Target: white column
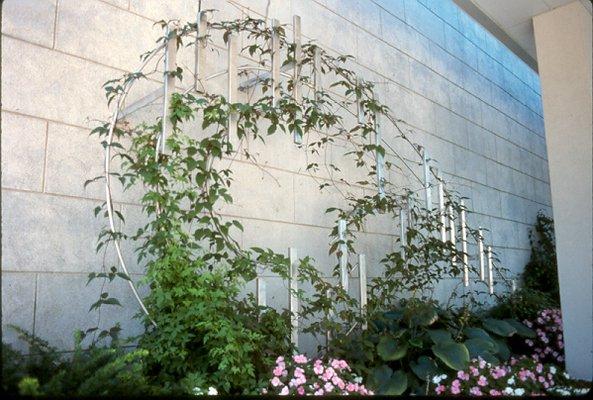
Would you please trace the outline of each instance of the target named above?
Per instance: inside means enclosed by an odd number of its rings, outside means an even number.
[[[463,282],[465,287],[469,287],[469,270],[467,248],[467,237],[466,216],[465,205],[462,199],[460,203],[461,208],[460,215],[461,240],[462,253],[463,273]]]
[[[341,285],[343,289],[347,292],[349,288],[349,283],[348,264],[348,251],[346,241],[346,220],[339,220],[338,227],[338,234],[339,240],[343,242],[339,245],[340,255],[339,261],[340,267],[340,273]]]
[[[575,1],[533,18],[538,63],[542,90],[543,110],[547,146],[558,264],[561,302],[563,318],[566,362],[568,373],[575,378],[591,380],[593,376],[593,287],[592,189],[592,134],[593,128],[592,111],[592,20],[590,3]]]
[[[359,260],[358,264],[359,268],[359,284],[360,306],[360,311],[363,316],[366,311],[367,303],[367,279],[366,262],[366,258],[364,254],[359,254]],[[365,321],[362,327],[363,331],[367,329],[367,325]]]

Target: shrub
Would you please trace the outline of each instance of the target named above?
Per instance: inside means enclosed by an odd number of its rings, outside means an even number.
[[[514,318],[520,320],[531,320],[537,318],[538,314],[542,309],[555,307],[555,302],[549,294],[526,287],[518,289],[515,293],[511,293],[504,297],[502,301],[492,308],[490,311],[491,316],[495,318]]]
[[[310,360],[304,355],[298,354],[290,358],[278,357],[268,387],[262,390],[263,394],[293,395],[370,395],[374,394],[362,384],[362,378],[353,374],[347,362],[343,360],[331,359],[326,364],[320,359]]]

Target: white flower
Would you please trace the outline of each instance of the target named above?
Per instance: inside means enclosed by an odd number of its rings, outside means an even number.
[[[444,374],[440,376],[441,380],[445,379],[448,377],[446,376],[448,375]]]
[[[550,367],[550,372],[551,374],[555,374],[557,371],[555,367],[553,366]]]
[[[504,389],[504,393],[508,395],[514,394],[513,393],[513,389],[511,387],[507,387]]]
[[[194,387],[192,390],[192,393],[197,396],[199,395],[203,395],[203,393],[202,389],[198,387]]]
[[[440,384],[441,378],[440,376],[435,376],[434,378],[433,376],[432,382],[436,385]]]
[[[208,395],[218,395],[218,393],[217,389],[213,387],[209,387],[208,390]]]
[[[567,379],[570,379],[570,377],[568,373],[567,372],[563,372],[563,376]]]
[[[512,377],[508,379],[507,382],[508,385],[514,385],[515,383],[514,377]]]
[[[524,395],[525,391],[523,388],[518,388],[514,390],[514,394],[518,396],[520,396]]]
[[[358,384],[361,384],[363,380],[363,378],[359,376],[355,376],[357,377],[354,377],[353,381]]]

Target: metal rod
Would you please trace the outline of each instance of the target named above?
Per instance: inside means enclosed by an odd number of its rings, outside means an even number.
[[[205,65],[207,41],[207,14],[203,11],[199,11],[197,17],[197,33],[195,45],[195,66],[194,70],[195,76],[194,88],[196,91],[200,91],[199,82],[204,80],[201,79],[205,74]]]
[[[469,268],[468,264],[467,243],[467,237],[466,216],[465,205],[463,199],[460,203],[461,207],[460,215],[461,235],[462,256],[463,270],[463,282],[465,287],[469,287]]]
[[[277,19],[272,19],[271,24],[272,28],[271,43],[271,62],[272,84],[272,105],[276,107],[281,96],[280,87],[280,69],[281,65],[280,54],[280,37],[277,28],[279,27],[279,23]]]
[[[358,123],[362,125],[365,121],[365,117],[364,110],[361,99],[361,95],[359,93],[356,93],[356,97],[357,113]],[[357,92],[358,92],[359,88],[358,87],[360,84],[359,78],[357,76],[356,80]]]
[[[238,90],[237,86],[238,82],[238,70],[237,66],[238,50],[238,37],[235,33],[228,36],[228,64],[227,68],[228,72],[227,89],[228,90],[227,97],[228,103],[232,104],[237,102],[238,98]],[[232,141],[237,135],[237,130],[238,116],[236,112],[231,112],[228,119],[227,136],[227,140]]]
[[[423,159],[424,181],[425,198],[426,204],[426,208],[431,211],[432,208],[432,195],[431,191],[430,172],[430,159],[428,151],[425,147],[423,150]]]
[[[360,309],[361,315],[363,318],[366,312],[367,304],[367,277],[366,262],[366,258],[364,254],[359,254],[358,260],[359,268],[359,283],[360,305]],[[367,329],[367,323],[365,318],[362,327],[363,331]]]
[[[456,246],[456,231],[454,218],[452,205],[448,205],[448,212],[450,228],[450,242],[454,245],[452,246]],[[455,253],[452,257],[452,264],[456,266],[456,256]]]
[[[298,347],[298,315],[299,303],[297,294],[298,290],[298,267],[297,250],[294,248],[289,248],[288,251],[289,255],[290,267],[289,292],[289,310],[291,314],[291,340],[294,345]]]
[[[340,255],[339,257],[340,271],[341,285],[343,289],[347,292],[349,288],[348,259],[348,252],[345,235],[346,231],[346,220],[339,220],[338,227],[338,235],[341,242],[339,246]]]
[[[485,280],[485,273],[484,256],[484,252],[483,235],[481,227],[479,227],[478,230],[478,246],[479,264],[479,268],[480,280],[483,281]]]
[[[376,153],[376,166],[377,184],[379,196],[383,198],[385,194],[384,187],[384,159],[383,155],[378,148],[381,146],[381,131],[380,114],[375,114],[375,145],[377,146]]]
[[[266,291],[266,283],[263,277],[257,277],[256,280],[256,289],[257,305],[259,306],[266,307],[267,305],[266,296],[267,298]]]
[[[326,346],[330,347],[329,346],[329,342],[330,344],[332,337],[331,332],[332,331],[328,328],[326,332]],[[327,319],[333,319],[334,315],[333,309],[331,308],[328,310]],[[332,290],[328,289],[326,291],[326,297],[329,299],[331,299],[331,291]]]
[[[443,182],[439,179],[438,186],[438,190],[439,212],[440,226],[441,240],[446,243],[446,214],[444,196],[444,186]]]
[[[493,277],[493,266],[492,251],[491,246],[487,246],[488,271],[488,281],[489,293],[491,296],[494,292]]]
[[[406,228],[405,224],[404,223],[405,214],[403,209],[399,209],[400,227],[400,241],[401,247],[400,251],[402,259],[406,260],[405,259],[406,257],[405,246],[407,245]]]
[[[177,46],[177,37],[176,30],[170,30],[169,26],[166,26],[165,32],[167,43],[165,50],[164,61],[163,84],[163,112],[161,124],[162,126],[161,136],[157,142],[159,145],[156,152],[158,158],[158,153],[167,154],[167,149],[166,142],[167,136],[172,129],[172,124],[168,115],[171,103],[171,95],[175,90],[175,75],[173,75],[177,68],[176,60]]]
[[[295,65],[293,72],[293,96],[296,103],[300,105],[302,101],[302,88],[300,76],[302,60],[302,48],[301,25],[301,17],[294,14],[293,20],[294,55]],[[293,136],[294,143],[298,144],[302,144],[302,134],[295,129]],[[301,112],[297,112],[297,117],[298,120],[302,119]]]
[[[320,93],[319,93],[322,89],[322,81],[321,58],[321,50],[317,45],[314,49],[313,63],[314,75],[314,85],[315,97],[318,102],[320,99]]]

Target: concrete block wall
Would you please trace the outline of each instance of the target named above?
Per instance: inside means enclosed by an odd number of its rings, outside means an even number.
[[[73,329],[93,326],[100,316],[102,323],[120,319],[130,334],[140,331],[137,323],[126,320],[138,310],[125,285],[113,289],[126,299],[124,310],[105,311],[101,316],[86,311],[99,294],[99,286],[85,285],[87,273],[98,269],[105,257],[108,265],[117,263],[113,253],[95,254],[96,236],[105,222],[94,218],[92,210],[103,201],[101,186],[83,188],[84,181],[101,173],[102,148],[96,139],[87,135],[97,119],[104,119],[108,112],[101,87],[102,83],[136,67],[139,54],[152,47],[160,32],[153,22],[162,19],[194,20],[197,6],[195,1],[119,0],[5,0],[2,11],[2,297],[3,326],[13,322],[65,349],[71,348]],[[468,223],[488,229],[487,241],[493,244],[502,264],[519,274],[529,257],[528,231],[539,208],[551,214],[550,191],[538,75],[449,0],[205,0],[203,7],[220,9],[216,18],[229,19],[245,15],[277,18],[283,23],[291,23],[293,13],[301,16],[303,34],[333,51],[355,55],[354,69],[377,84],[380,97],[413,133],[412,139],[428,148],[451,186],[470,198]],[[305,153],[289,145],[289,137],[273,137],[266,146],[250,143],[250,150],[259,154],[257,167],[241,157],[235,161],[234,205],[222,209],[224,214],[242,221],[246,231],[236,238],[245,246],[267,246],[282,252],[289,246],[298,247],[300,256],[311,255],[328,275],[336,260],[327,256],[328,236],[334,219],[323,214],[326,208],[342,201],[337,193],[318,194],[318,183],[304,172]],[[366,253],[370,277],[380,273],[379,261],[385,252],[396,248],[397,221],[378,217],[368,222],[358,238],[359,251]],[[117,194],[117,205],[128,217],[126,230],[142,222],[137,192]],[[282,283],[271,284],[269,304],[285,302]],[[342,151],[337,143],[321,156],[343,164]],[[222,68],[225,54],[209,59],[209,66]],[[401,142],[393,141],[397,151],[415,161]],[[157,88],[158,81],[143,82],[140,92]],[[412,183],[411,177],[390,172],[392,179]],[[7,329],[3,339],[21,346]],[[130,246],[124,246],[130,264],[135,259]],[[135,280],[141,276],[141,266],[132,265]],[[332,177],[321,172],[315,179],[325,181]],[[383,133],[389,143],[393,134]]]

